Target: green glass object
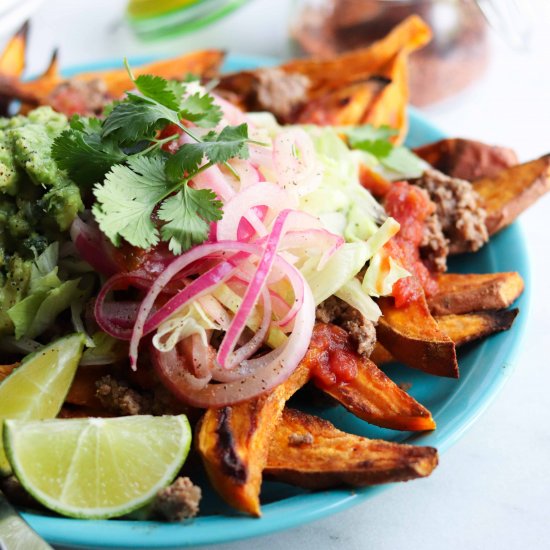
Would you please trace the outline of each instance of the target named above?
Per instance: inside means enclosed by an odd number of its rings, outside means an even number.
[[[169,38],[199,29],[218,20],[244,4],[248,0],[130,0],[126,12],[127,19],[131,27],[140,38],[153,40],[165,38]]]

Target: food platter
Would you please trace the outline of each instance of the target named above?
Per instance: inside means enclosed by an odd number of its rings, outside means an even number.
[[[490,403],[510,375],[528,314],[530,281],[524,239],[517,223],[492,238],[490,243],[476,254],[454,258],[450,266],[451,272],[470,272],[518,271],[526,281],[526,291],[517,303],[521,312],[512,330],[494,336],[480,343],[460,350],[461,380],[443,379],[394,365],[386,366],[387,371],[396,382],[411,385],[409,393],[431,410],[438,425],[437,431],[426,434],[402,433],[370,426],[339,407],[314,411],[334,422],[340,429],[369,437],[434,446],[443,451],[450,447],[480,415]],[[136,519],[101,521],[76,520],[29,513],[24,516],[34,528],[51,543],[66,546],[98,548],[170,548],[227,542],[273,533],[325,517],[376,496],[383,488],[336,490],[311,493],[286,485],[267,482],[262,489],[262,519],[247,518],[231,511],[209,490],[205,496],[201,516],[184,524],[164,524]],[[413,147],[445,137],[433,126],[418,112],[411,109],[407,145]],[[225,69],[235,70],[273,64],[273,60],[263,58],[230,56]],[[73,68],[65,74],[117,66],[113,61]],[[131,63],[142,64],[146,59],[132,59]],[[308,407],[303,400],[298,405]]]

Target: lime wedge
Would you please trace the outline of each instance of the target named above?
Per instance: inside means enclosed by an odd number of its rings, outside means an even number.
[[[187,457],[191,441],[191,431],[186,415],[173,416],[138,416],[111,418],[57,419],[38,421],[6,420],[4,424],[4,444],[8,458],[15,474],[27,491],[46,507],[63,515],[81,518],[109,518],[129,513],[153,499],[156,493],[174,479]]]
[[[34,353],[27,356],[13,373],[0,383],[0,436],[2,428],[1,421],[5,419],[42,419],[56,417],[63,403],[72,381],[82,354],[84,343],[84,336],[80,334],[74,334],[58,340]],[[9,465],[3,450],[0,437],[0,473],[5,474],[10,472]]]

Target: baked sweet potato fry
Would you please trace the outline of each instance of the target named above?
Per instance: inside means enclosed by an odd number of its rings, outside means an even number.
[[[483,178],[473,182],[474,189],[482,198],[487,214],[486,226],[491,236],[510,224],[527,208],[550,189],[550,154],[538,159],[511,167],[490,178]]]
[[[404,140],[407,129],[406,107],[408,99],[407,70],[407,59],[410,53],[426,44],[431,39],[431,30],[418,16],[410,16],[384,38],[365,48],[328,58],[292,60],[278,67],[282,74],[306,77],[308,83],[305,95],[290,117],[284,117],[286,122],[349,125],[356,125],[370,123],[378,126],[386,124],[400,131],[393,139],[399,143]],[[230,99],[245,109],[258,109],[258,88],[261,84],[260,71],[243,71],[222,76],[217,89],[229,95]],[[269,109],[269,105],[259,105],[264,109]],[[378,87],[372,87],[378,81]]]
[[[362,120],[355,122],[355,124],[371,124],[376,127],[387,125],[398,130],[397,134],[390,139],[395,143],[399,144],[403,143],[406,137],[408,130],[408,121],[407,108],[409,100],[408,75],[408,59],[409,53],[406,51],[402,51],[397,54],[386,64],[381,73],[384,77],[388,78],[390,82],[384,89],[371,107],[367,114]]]
[[[519,311],[517,308],[512,310],[493,310],[457,315],[454,314],[435,317],[439,327],[452,339],[456,346],[461,346],[469,342],[483,338],[492,334],[510,329]]]
[[[430,313],[425,298],[412,302],[404,307],[396,308],[392,298],[380,298],[378,302],[383,314],[379,321],[377,328],[377,336],[382,345],[399,361],[409,366],[434,375],[458,378],[458,367],[455,346],[452,340],[439,328],[437,323]]]
[[[25,67],[26,53],[29,25],[27,20],[22,26],[13,36],[8,42],[4,50],[0,55],[0,77],[8,78],[9,77],[17,78],[21,76]]]
[[[13,363],[15,364],[0,365],[0,382],[9,376],[18,365],[18,363]]]
[[[416,431],[433,430],[436,426],[430,412],[398,386],[388,377],[370,360],[362,357],[356,352],[348,334],[340,327],[319,324],[315,338],[320,342],[325,340],[320,348],[327,351],[319,358],[323,362],[327,361],[331,364],[337,363],[341,364],[346,363],[349,368],[351,362],[357,373],[351,380],[339,381],[333,384],[328,384],[321,378],[315,378],[319,365],[314,368],[312,375],[313,380],[320,389],[335,399],[356,416],[374,425],[399,430]]]
[[[167,79],[175,79],[180,80],[189,74],[192,74],[209,78],[218,73],[225,56],[225,52],[218,50],[200,50],[187,53],[174,58],[157,61],[133,68],[134,75],[148,74],[157,75]],[[105,82],[108,92],[114,97],[119,97],[133,86],[125,68],[111,70],[78,74],[78,80],[88,81],[98,79]]]
[[[453,314],[434,317],[440,329],[444,331],[458,347],[470,342],[483,338],[492,334],[510,329],[519,311],[518,309],[508,310],[502,309],[500,310],[491,310],[457,315]],[[374,363],[378,366],[391,362],[395,360],[391,353],[378,342],[370,358]]]
[[[96,383],[100,378],[109,374],[112,372],[112,365],[105,366],[91,366],[78,368],[65,400],[68,404],[91,408],[96,408],[102,406],[96,394]]]
[[[207,78],[217,74],[225,56],[225,52],[218,50],[203,50],[189,53],[173,58],[150,63],[133,69],[134,75],[149,74],[161,76],[167,79],[181,79],[190,73]],[[47,105],[52,91],[66,80],[59,74],[55,51],[52,60],[44,73],[34,80],[22,81],[17,78],[12,78],[0,72],[0,96],[14,100],[20,100],[28,107],[35,107],[39,105]],[[82,82],[89,82],[95,80],[101,80],[105,85],[107,94],[113,98],[119,98],[129,89],[133,86],[125,68],[81,73],[72,78]]]
[[[295,410],[286,408],[283,412],[282,418],[271,441],[265,475],[271,478],[309,489],[324,489],[344,485],[359,487],[384,483],[409,480],[429,476],[438,463],[437,450],[431,447],[420,447],[369,439],[340,431],[326,420]]]
[[[262,479],[262,475],[267,459],[269,444],[280,418],[286,401],[308,381],[310,370],[307,364],[308,356],[288,380],[276,388],[271,393],[231,406],[214,409],[208,409],[198,425],[195,443],[212,485],[226,502],[239,511],[255,516],[261,516],[259,497]]]
[[[513,150],[505,147],[495,146],[472,140],[457,138],[448,138],[416,148],[414,152],[432,166],[446,175],[471,181],[484,177],[494,177],[503,170],[518,164],[518,158]]]
[[[435,315],[440,315],[469,313],[474,311],[503,309],[508,307],[523,293],[524,285],[522,277],[516,272],[504,272],[502,273],[474,274],[464,274],[446,273],[437,275],[438,292],[429,298],[428,303],[431,312]]]
[[[310,89],[314,98],[316,93],[321,94],[328,90],[340,88],[342,84],[357,81],[378,73],[401,52],[410,53],[428,43],[431,38],[431,31],[427,24],[418,16],[410,16],[394,28],[388,35],[366,48],[351,51],[338,56],[324,59],[298,59],[292,60],[282,65],[281,69],[288,73],[301,74],[308,77],[311,83]]]
[[[370,118],[370,113],[374,105],[378,103],[386,87],[391,84],[391,80],[377,76],[373,76],[362,82],[354,83],[313,99],[307,103],[298,116],[293,122],[306,124],[329,125],[337,126],[346,125],[356,125]]]

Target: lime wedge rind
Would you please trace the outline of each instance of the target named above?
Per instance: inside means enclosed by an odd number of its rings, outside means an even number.
[[[24,487],[33,497],[47,508],[64,516],[82,519],[105,519],[122,516],[141,508],[153,500],[159,490],[171,483],[183,466],[191,445],[191,428],[185,415],[159,417],[139,416],[102,419],[62,419],[39,421],[5,420],[3,438],[8,459],[16,476]],[[136,464],[128,457],[121,461],[119,456],[113,455],[109,467],[118,471],[130,488],[135,489],[132,497],[111,505],[101,505],[97,502],[91,506],[77,505],[70,501],[86,499],[83,487],[88,487],[88,496],[97,498],[97,487],[109,481],[100,475],[95,479],[96,485],[92,482],[79,485],[78,480],[82,478],[82,472],[75,473],[79,467],[78,463],[71,463],[72,471],[66,473],[67,478],[61,482],[61,493],[51,495],[40,487],[40,470],[36,466],[37,461],[43,460],[44,456],[20,456],[20,452],[25,450],[21,440],[33,437],[37,440],[37,434],[41,432],[41,437],[51,437],[52,443],[56,441],[61,444],[60,438],[63,427],[80,423],[83,427],[74,453],[76,461],[84,439],[96,438],[97,443],[101,431],[112,427],[117,423],[126,424],[129,430],[122,429],[118,431],[115,425],[111,435],[135,440],[135,447],[139,449],[139,439],[145,441],[146,434],[135,433],[145,427],[164,421],[170,445],[177,445],[169,461],[162,464],[162,473],[152,480],[144,490],[136,489],[148,472],[141,466],[149,461],[158,468],[157,459],[154,449],[141,448],[138,472],[132,471]],[[92,470],[87,471],[89,475],[96,475]],[[136,430],[132,430],[132,422]]]
[[[0,422],[5,419],[39,419],[55,417],[59,411],[69,390],[81,357],[85,341],[85,336],[79,333],[66,336],[39,350],[25,357],[19,366],[5,379],[0,384]],[[10,467],[4,453],[0,438],[0,475],[6,475],[10,473]],[[3,427],[0,423],[0,433]]]

